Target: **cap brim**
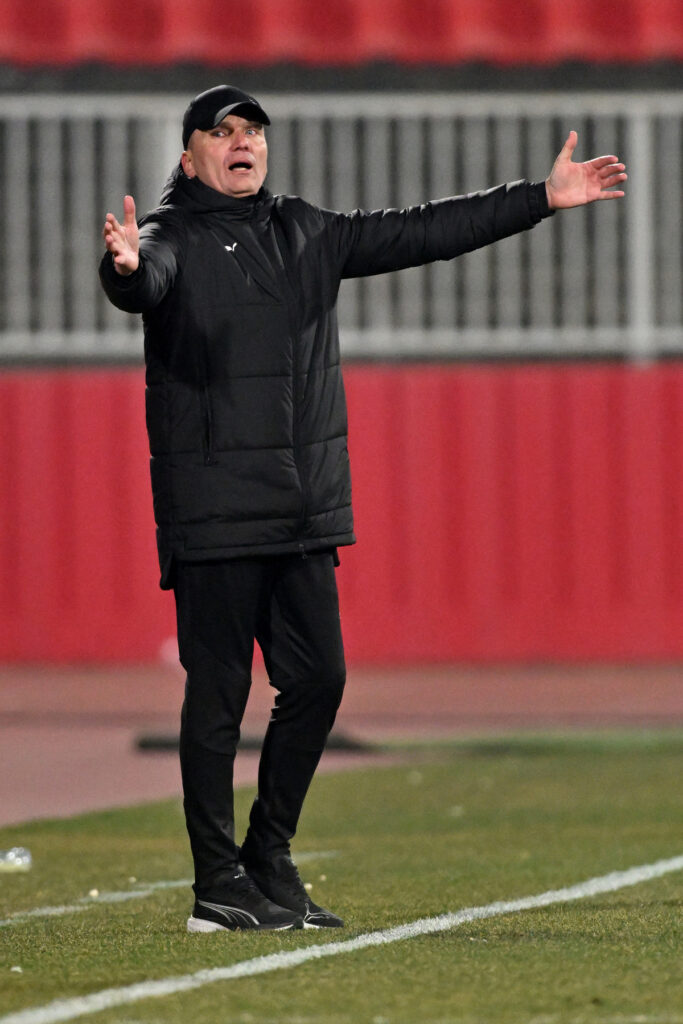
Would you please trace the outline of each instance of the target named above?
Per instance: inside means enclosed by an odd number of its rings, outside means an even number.
[[[247,118],[264,125],[270,125],[270,120],[263,109],[258,104],[245,101],[239,101],[223,108],[217,113],[214,122],[213,127],[217,126],[228,115],[233,114]]]

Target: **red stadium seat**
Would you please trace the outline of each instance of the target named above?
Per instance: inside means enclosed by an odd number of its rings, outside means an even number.
[[[643,59],[643,41],[641,33],[642,24],[650,15],[650,7],[645,0],[620,0],[618,5],[596,3],[592,0],[574,0],[568,5],[565,0],[554,0],[548,6],[548,37],[552,45],[547,59],[553,61],[637,61]]]
[[[0,0],[0,59],[17,64],[53,64],[63,62],[68,49],[65,44],[68,33],[68,10],[60,0],[37,0],[30,4],[19,3],[14,0]]]
[[[227,66],[246,64],[259,64],[271,58],[264,43],[263,32],[264,12],[262,3],[250,3],[248,10],[234,3],[227,3],[223,0],[166,0],[165,5],[163,56],[165,62],[193,62]]]
[[[235,0],[138,0],[123,7],[120,0],[34,0],[30,4],[9,0],[0,0],[0,61],[18,65],[61,65],[97,61],[117,66],[170,64],[190,61],[210,65],[233,66],[288,62],[322,65],[352,65],[375,61],[435,63],[478,62],[505,65],[538,65],[568,61],[627,62],[683,59],[683,0],[620,0],[619,5],[586,0],[532,0],[512,5],[505,0],[327,0],[251,0],[248,6]]]
[[[164,0],[137,0],[132,4],[121,4],[119,0],[98,0],[97,4],[89,0],[67,0],[61,5],[69,10],[68,37],[63,41],[68,48],[70,61],[76,63],[93,61],[124,65],[137,64],[144,65],[157,63],[164,60],[163,50]]]
[[[357,27],[359,6],[355,0],[340,0],[312,3],[308,0],[260,0],[260,6],[263,16],[263,36],[269,59],[275,62],[284,61],[323,65],[341,63],[346,64],[356,62],[358,50]]]
[[[640,29],[642,48],[642,60],[656,60],[676,58],[683,59],[683,0],[658,0],[650,5],[641,4],[640,9],[641,22]]]
[[[463,62],[485,62],[509,65],[524,62],[537,63],[546,61],[549,44],[546,15],[549,0],[527,0],[523,3],[509,4],[494,0],[457,0],[449,5],[450,11],[449,26],[452,59]]]
[[[377,0],[377,3],[357,4],[359,29],[358,52],[361,60],[396,60],[407,63],[449,62],[452,58],[452,42],[449,29],[451,1],[447,0],[424,0],[419,4],[406,0]]]

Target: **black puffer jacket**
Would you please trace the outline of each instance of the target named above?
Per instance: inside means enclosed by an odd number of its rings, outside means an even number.
[[[343,214],[320,209],[296,197],[274,196],[263,188],[254,198],[232,199],[175,170],[159,207],[141,221],[141,264],[128,278],[117,274],[107,253],[99,270],[106,295],[121,310],[143,313],[151,471],[163,587],[170,585],[172,561],[326,549],[354,542],[345,403],[335,307],[342,278],[370,275],[453,257],[534,225],[548,212],[544,186],[520,182],[464,197],[446,199],[409,209]]]

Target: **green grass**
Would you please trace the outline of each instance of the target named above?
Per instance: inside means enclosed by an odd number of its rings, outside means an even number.
[[[183,929],[192,898],[189,890],[163,890],[141,899],[48,919],[34,919],[0,929],[0,1013],[44,1004],[53,999],[230,964],[268,953],[326,942],[452,910],[539,893],[599,875],[683,853],[682,817],[683,736],[668,732],[469,741],[404,751],[406,763],[315,779],[294,851],[336,851],[336,856],[304,863],[301,875],[313,884],[313,897],[346,917],[344,933],[228,934],[189,937]],[[204,1024],[605,1024],[683,1022],[683,982],[680,969],[683,872],[609,895],[477,922],[446,932],[342,955],[258,977],[210,984],[196,991],[145,1001],[80,1019],[109,1024],[200,1021]],[[34,855],[34,869],[26,875],[0,875],[0,918],[34,907],[75,902],[95,887],[104,892],[192,874],[180,804],[164,803],[0,830],[0,848],[26,844]],[[238,792],[238,818],[244,824],[253,792]]]

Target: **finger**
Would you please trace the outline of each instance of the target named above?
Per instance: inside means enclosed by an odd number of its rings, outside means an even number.
[[[628,175],[624,173],[618,173],[609,176],[602,180],[601,179],[600,185],[601,189],[609,188],[622,182],[627,180]]]
[[[602,155],[604,156],[596,157],[589,161],[592,167],[598,170],[610,165],[619,166],[623,168],[625,165],[619,163],[618,157],[614,155]]]
[[[625,172],[625,165],[617,163],[618,164],[609,164],[599,170],[599,177],[602,178],[612,175]]]
[[[578,139],[578,135],[575,130],[571,130],[568,135],[561,152],[560,156],[570,159],[577,145]]]
[[[107,213],[105,221],[105,229],[109,228],[112,232],[116,232],[123,235],[123,228],[114,215],[110,213]]]
[[[125,251],[123,246],[120,240],[108,234],[105,238],[105,245],[108,251],[114,255],[117,255]]]
[[[106,229],[103,232],[103,237],[106,247],[111,251],[119,251],[125,244],[125,240],[122,239],[120,235],[115,234]]]
[[[609,190],[611,191],[603,191],[599,194],[598,199],[603,200],[621,198],[625,196],[625,192],[620,190],[614,190],[616,191]]]
[[[131,195],[126,195],[123,202],[124,216],[124,226],[128,227],[136,224],[136,212],[135,201]]]
[[[111,251],[119,251],[126,247],[127,242],[125,233],[114,217],[107,219],[103,228],[102,235],[106,245]]]

